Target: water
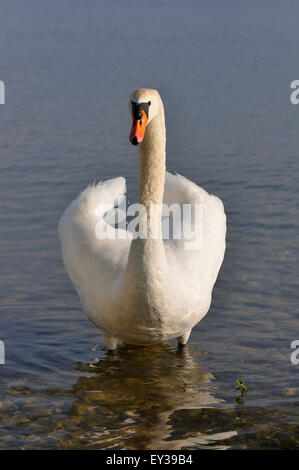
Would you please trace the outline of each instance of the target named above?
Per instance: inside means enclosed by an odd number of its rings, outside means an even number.
[[[298,337],[298,243],[298,209],[296,203],[298,180],[299,107],[290,104],[290,82],[298,78],[298,8],[295,1],[154,1],[125,0],[109,2],[0,2],[0,79],[6,83],[6,105],[0,106],[1,204],[1,284],[0,338],[6,345],[6,365],[0,365],[0,448],[71,448],[134,449],[227,448],[240,449],[294,448],[298,445],[298,367],[290,363],[290,342]],[[121,346],[114,356],[107,355],[100,332],[86,318],[62,264],[56,229],[60,214],[79,191],[92,181],[122,175],[127,177],[130,200],[136,199],[138,171],[136,151],[128,142],[130,123],[127,101],[132,90],[141,86],[158,88],[166,107],[168,168],[185,175],[222,199],[228,215],[227,254],[214,291],[210,312],[194,331],[185,351],[177,351],[175,343],[149,348]],[[242,371],[249,390],[246,398],[233,388]]]

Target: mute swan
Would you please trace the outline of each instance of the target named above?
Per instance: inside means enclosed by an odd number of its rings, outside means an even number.
[[[80,298],[83,307],[90,320],[102,330],[108,351],[116,349],[118,340],[133,344],[145,344],[165,341],[176,337],[180,345],[186,344],[192,329],[205,315],[210,307],[212,290],[222,263],[225,250],[226,220],[222,201],[182,176],[165,172],[166,140],[164,109],[159,93],[150,89],[137,89],[130,97],[129,106],[133,121],[130,137],[131,144],[139,146],[139,158],[140,174],[138,203],[143,205],[145,210],[139,220],[141,225],[145,223],[146,237],[134,237],[130,232],[112,228],[115,238],[97,236],[97,223],[107,225],[104,212],[115,206],[117,199],[126,193],[125,179],[120,177],[89,186],[66,209],[59,222],[59,234],[65,267]],[[195,206],[201,207],[201,243],[192,248],[186,249],[186,240],[192,240],[187,229],[181,239],[162,239],[162,202],[169,205],[177,204],[179,208],[191,207],[193,228],[195,220]]]

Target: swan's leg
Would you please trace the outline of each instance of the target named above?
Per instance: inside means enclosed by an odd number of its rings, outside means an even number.
[[[104,338],[106,345],[107,350],[110,351],[114,351],[117,347],[118,339],[109,335],[105,333],[103,333]]]
[[[182,335],[177,338],[178,343],[181,347],[182,346],[186,345],[187,342],[191,333],[192,329],[185,331]]]

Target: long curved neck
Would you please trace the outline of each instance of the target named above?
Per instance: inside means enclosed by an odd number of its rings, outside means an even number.
[[[142,285],[151,290],[154,284],[165,271],[167,264],[162,235],[161,221],[165,174],[166,139],[164,111],[162,107],[161,113],[150,122],[146,130],[145,138],[139,148],[140,177],[138,202],[144,206],[146,218],[146,225],[145,238],[141,237],[133,239],[131,244],[123,286],[126,293],[128,289],[137,289]]]
[[[139,160],[140,170],[139,191],[138,202],[148,208],[150,204],[161,204],[163,199],[165,176],[166,142],[165,121],[163,107],[160,114],[153,119],[148,125],[143,142],[139,147]]]
[[[155,231],[157,239],[162,238],[161,227],[161,214],[163,198],[165,178],[166,144],[166,136],[164,110],[162,105],[161,111],[149,124],[146,131],[145,137],[142,143],[139,147],[139,166],[140,170],[138,203],[145,207],[147,219],[147,231],[149,237]]]

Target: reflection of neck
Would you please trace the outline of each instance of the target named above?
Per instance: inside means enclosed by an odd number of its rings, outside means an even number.
[[[164,184],[165,180],[166,138],[164,112],[162,107],[161,113],[148,124],[143,142],[139,147],[139,159],[140,171],[139,190],[138,203],[145,207],[147,216],[147,228],[151,227],[158,235],[159,239],[161,236],[161,205],[163,201]]]

